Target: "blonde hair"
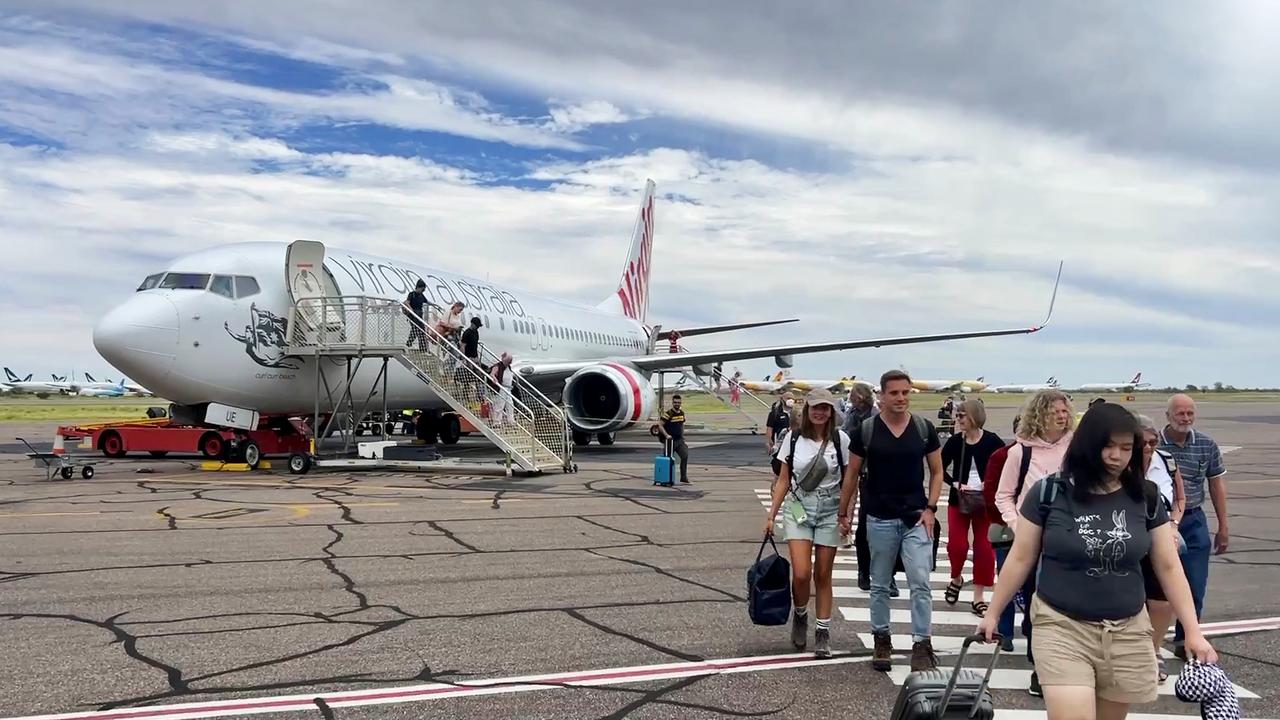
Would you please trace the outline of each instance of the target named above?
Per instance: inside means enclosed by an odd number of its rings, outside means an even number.
[[[1035,438],[1045,438],[1052,419],[1053,411],[1053,405],[1059,401],[1066,403],[1070,415],[1068,420],[1067,431],[1073,431],[1075,422],[1075,412],[1069,397],[1061,391],[1050,389],[1037,391],[1024,407],[1020,416],[1018,432],[1018,437],[1027,440]]]
[[[972,399],[972,398],[960,403],[959,410],[965,413],[972,427],[979,429],[983,429],[987,420],[987,415],[983,402],[979,399]]]

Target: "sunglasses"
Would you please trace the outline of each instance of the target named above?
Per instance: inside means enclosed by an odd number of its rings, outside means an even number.
[[[1148,440],[1143,442],[1143,446],[1148,447],[1156,447],[1159,443],[1159,439],[1155,440]]]

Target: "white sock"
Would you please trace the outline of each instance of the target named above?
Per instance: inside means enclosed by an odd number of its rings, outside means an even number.
[[[830,627],[830,618],[818,618],[815,624],[816,630],[824,630],[829,631]]]
[[[807,616],[807,607],[798,607],[794,609],[795,616],[803,618]]]

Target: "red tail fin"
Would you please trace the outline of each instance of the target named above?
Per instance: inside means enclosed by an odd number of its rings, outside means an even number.
[[[646,321],[649,297],[651,259],[654,229],[654,205],[655,183],[649,179],[646,184],[627,259],[614,297],[603,303],[642,323]]]

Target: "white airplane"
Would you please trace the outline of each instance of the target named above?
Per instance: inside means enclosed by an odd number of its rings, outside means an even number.
[[[648,324],[651,256],[654,228],[654,183],[648,181],[619,285],[607,299],[594,306],[548,297],[413,263],[308,243],[254,242],[217,247],[181,257],[144,279],[133,296],[104,314],[94,329],[94,346],[112,365],[182,408],[204,418],[209,402],[256,411],[264,415],[310,415],[317,401],[317,361],[285,354],[288,324],[295,298],[310,296],[373,296],[399,302],[421,277],[427,284],[428,299],[441,306],[464,300],[468,315],[482,318],[481,339],[490,351],[512,353],[517,372],[563,406],[579,445],[645,421],[651,416],[657,397],[649,381],[654,372],[694,367],[706,375],[714,363],[773,357],[783,367],[797,354],[986,337],[1033,334],[1043,328],[1052,316],[1053,301],[1043,325],[990,331],[971,331],[692,352],[654,352],[662,329]],[[434,411],[448,407],[418,377],[394,362],[385,381],[389,408]],[[380,372],[369,363],[353,379],[351,393],[368,393]],[[784,322],[767,321],[678,330],[683,337]],[[289,278],[290,254],[304,252],[322,254],[308,259],[309,271],[295,258],[295,276]],[[334,399],[321,399],[323,413],[334,409]],[[434,243],[446,255],[447,242]]]
[[[123,379],[116,384],[95,382],[81,388],[77,394],[84,397],[123,397],[130,394]]]
[[[985,378],[981,376],[975,380],[912,380],[912,387],[917,391],[926,392],[946,392],[979,393],[985,391],[988,385],[984,382]]]
[[[90,396],[110,396],[114,397],[125,396],[150,396],[153,394],[144,388],[123,378],[118,382],[114,382],[107,378],[103,381],[98,381],[90,374],[86,372],[84,376],[87,381],[81,385],[81,395]],[[84,390],[106,391],[105,393],[95,394],[85,394]],[[122,393],[116,393],[116,389],[123,389]]]
[[[9,386],[13,392],[25,394],[33,394],[43,398],[55,394],[60,394],[66,392],[69,385],[58,380],[44,381],[34,381],[30,373],[26,378],[19,378],[9,367],[3,368],[7,378],[5,384]]]
[[[1058,385],[1056,378],[1051,376],[1045,383],[1035,384],[1017,384],[1001,385],[988,388],[996,393],[1034,393],[1042,390],[1057,389]]]
[[[1126,383],[1091,383],[1082,385],[1071,389],[1072,392],[1131,392],[1137,389],[1149,387],[1150,383],[1141,383],[1142,373],[1138,372],[1133,379]]]

